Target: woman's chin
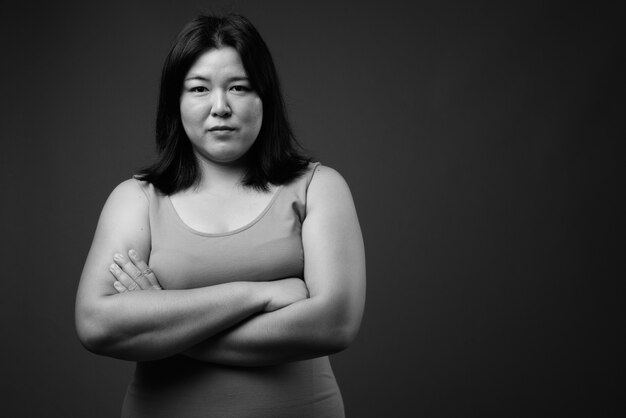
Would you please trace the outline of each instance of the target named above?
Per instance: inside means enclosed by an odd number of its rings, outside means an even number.
[[[205,154],[200,155],[199,158],[205,162],[210,164],[229,165],[237,165],[242,164],[244,159],[245,153],[231,152],[213,153],[209,155]]]

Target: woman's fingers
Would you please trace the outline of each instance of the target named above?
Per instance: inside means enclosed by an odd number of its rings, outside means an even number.
[[[145,278],[144,272],[139,269],[133,262],[132,260],[125,256],[117,252],[113,257],[115,262],[123,271],[138,287],[138,289],[132,289],[128,287],[124,281],[120,280],[128,290],[132,291],[135,290],[145,290],[154,288],[146,276]]]
[[[136,282],[116,264],[111,264],[109,268],[111,272],[115,277],[117,282],[119,282],[127,291],[131,291],[140,290],[140,288]],[[123,293],[119,287],[114,284],[114,286],[118,292]]]
[[[141,271],[143,276],[147,279],[152,289],[158,289],[156,290],[162,289],[154,273],[145,262],[138,255],[135,250],[132,249],[128,252],[130,257],[133,261],[136,267]]]
[[[114,287],[118,292],[119,293],[123,293],[128,291],[120,282],[116,280],[114,283]]]

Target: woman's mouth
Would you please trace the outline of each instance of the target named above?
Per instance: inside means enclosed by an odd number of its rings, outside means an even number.
[[[210,131],[231,131],[235,130],[235,128],[225,125],[217,125],[219,126],[215,126],[208,129]]]

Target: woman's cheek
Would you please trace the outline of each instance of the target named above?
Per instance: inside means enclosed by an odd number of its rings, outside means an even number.
[[[263,108],[262,103],[260,98],[256,98],[255,101],[253,115],[252,113],[251,118],[255,123],[255,128],[259,131],[262,124],[263,114]]]

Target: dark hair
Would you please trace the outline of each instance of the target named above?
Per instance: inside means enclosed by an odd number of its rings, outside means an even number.
[[[180,112],[180,98],[184,79],[189,69],[201,54],[211,49],[227,46],[235,49],[239,54],[252,88],[258,93],[263,105],[263,117],[261,129],[255,142],[246,154],[248,165],[242,184],[261,190],[267,190],[269,184],[284,184],[302,174],[310,160],[302,154],[290,128],[276,70],[269,49],[254,26],[244,16],[231,14],[223,17],[209,16],[198,16],[186,25],[178,35],[165,61],[162,71],[156,125],[157,162],[137,173],[137,178],[151,183],[163,193],[169,195],[198,184],[200,180],[200,170],[190,142],[183,128]]]

